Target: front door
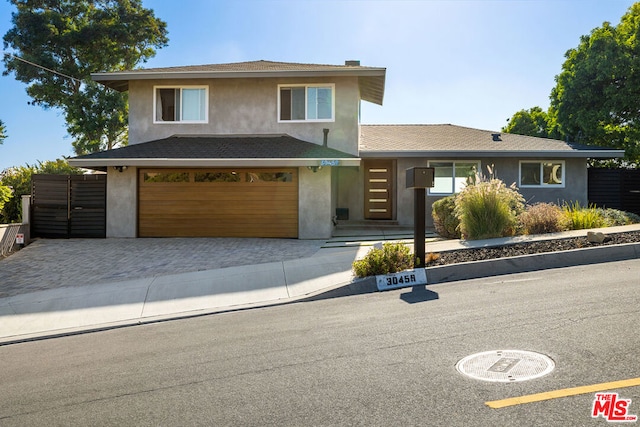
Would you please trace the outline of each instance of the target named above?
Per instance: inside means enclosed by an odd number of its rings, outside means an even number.
[[[394,187],[393,172],[393,160],[364,160],[365,174],[365,219],[392,219],[392,203]]]

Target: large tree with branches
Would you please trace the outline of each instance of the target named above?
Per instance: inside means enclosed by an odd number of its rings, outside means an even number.
[[[17,80],[27,84],[27,93],[32,99],[31,103],[46,108],[60,108],[64,113],[69,134],[74,138],[73,144],[76,154],[84,154],[127,144],[127,95],[106,88],[91,81],[90,74],[94,72],[106,72],[132,69],[155,55],[156,49],[164,46],[168,43],[166,23],[155,17],[153,10],[143,8],[141,0],[9,0],[18,10],[12,14],[12,26],[3,38],[5,53],[3,59],[6,68],[4,74],[14,73]]]

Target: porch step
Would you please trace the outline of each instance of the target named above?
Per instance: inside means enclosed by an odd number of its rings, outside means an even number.
[[[385,228],[400,227],[398,222],[397,220],[338,220],[337,223],[336,228],[347,229],[356,229],[379,228]],[[402,228],[408,228],[406,227],[401,227]]]
[[[365,220],[363,221],[339,221],[333,232],[333,237],[329,242],[355,242],[389,240],[400,240],[413,239],[414,227],[400,226],[396,220]],[[433,230],[426,230],[425,237],[430,238],[436,236]]]

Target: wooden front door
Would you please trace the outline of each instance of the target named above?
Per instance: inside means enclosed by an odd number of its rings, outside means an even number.
[[[392,219],[392,205],[394,188],[393,169],[393,160],[364,160],[365,176],[365,219]]]

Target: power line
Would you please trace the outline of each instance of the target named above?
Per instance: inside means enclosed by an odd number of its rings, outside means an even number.
[[[17,56],[17,55],[7,52],[2,51],[4,52],[3,53],[25,63],[47,71],[52,73],[77,82],[81,84],[85,82],[79,79],[59,72],[54,70],[35,63],[22,58]]]

